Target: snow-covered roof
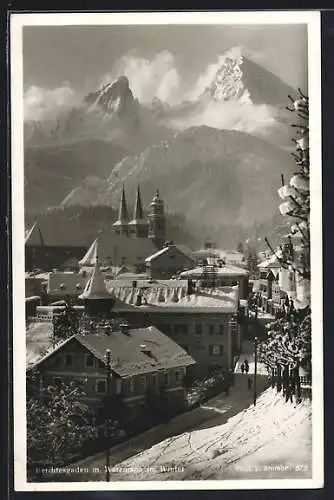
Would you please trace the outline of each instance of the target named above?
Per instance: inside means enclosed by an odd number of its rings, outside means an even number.
[[[26,232],[25,239],[25,246],[37,246],[70,247],[83,249],[88,247],[91,236],[91,227],[80,226],[69,219],[66,220],[53,218],[51,224],[46,220],[42,220],[35,222],[31,228]]]
[[[105,283],[104,278],[98,265],[96,264],[92,274],[87,283],[83,292],[79,298],[82,299],[102,299],[107,298],[112,299],[111,294],[107,291]]]
[[[62,295],[66,294],[73,295],[79,295],[84,289],[86,285],[88,278],[79,273],[69,272],[51,272],[48,274],[47,289],[47,293],[50,295]]]
[[[74,341],[79,342],[82,346],[93,354],[101,363],[106,363],[105,353],[108,348],[111,352],[111,363],[112,371],[123,377],[132,376],[138,374],[152,373],[160,369],[166,369],[183,367],[195,364],[194,359],[182,348],[175,342],[155,327],[150,326],[145,328],[130,329],[125,333],[119,331],[111,332],[109,335],[105,334],[89,334],[83,335],[77,334],[67,339],[36,362],[33,366],[38,366],[64,347],[67,344]],[[144,350],[144,346],[148,348],[148,350]]]
[[[233,266],[229,264],[225,264],[220,267],[215,267],[215,273],[217,277],[231,277],[236,276],[234,277],[246,276],[249,274],[248,271],[241,267]],[[200,279],[205,271],[205,267],[196,267],[196,268],[180,273],[180,278],[195,278]]]
[[[202,289],[197,289],[191,294],[187,295],[187,282],[185,284],[178,280],[170,280],[169,286],[165,286],[160,283],[147,287],[135,286],[116,286],[112,280],[107,284],[107,288],[110,293],[125,305],[129,304],[136,308],[141,310],[164,311],[201,312],[207,312],[234,313],[238,311],[239,291],[239,286]]]
[[[279,258],[281,258],[281,252],[277,250],[276,254],[273,255],[267,259],[261,262],[258,266],[260,268],[280,268],[281,266],[280,261],[279,263]]]
[[[177,245],[172,244],[174,245],[169,245],[159,250],[145,259],[145,262],[149,263],[158,258],[159,256],[170,253],[178,253],[187,258],[190,262],[194,263],[193,259],[190,256],[183,252],[183,250]]]
[[[156,252],[156,248],[154,244],[149,238],[129,237],[113,233],[100,234],[94,241],[83,258],[79,261],[80,266],[94,266],[98,260],[99,265],[119,266],[123,264],[132,266],[137,263],[144,262],[146,257]]]

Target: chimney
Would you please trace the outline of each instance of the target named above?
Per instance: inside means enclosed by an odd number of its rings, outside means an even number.
[[[141,292],[139,292],[136,299],[136,306],[141,306],[142,304],[142,296]]]
[[[124,334],[128,335],[130,330],[129,324],[126,322],[122,322],[119,326],[121,332]]]
[[[187,295],[192,295],[194,293],[193,282],[191,279],[188,279],[187,282]]]
[[[112,330],[111,325],[109,325],[105,327],[105,335],[110,336],[112,332]]]

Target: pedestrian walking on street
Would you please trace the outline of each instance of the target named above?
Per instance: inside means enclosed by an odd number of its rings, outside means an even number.
[[[248,373],[249,371],[249,364],[247,359],[246,358],[244,362],[245,372]]]
[[[241,365],[241,369],[242,375],[245,371],[245,366],[243,362]]]
[[[252,380],[249,376],[247,380],[248,389],[251,390],[252,386]]]

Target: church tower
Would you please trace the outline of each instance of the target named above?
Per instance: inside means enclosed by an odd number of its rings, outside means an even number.
[[[143,210],[140,189],[138,184],[136,198],[134,210],[133,220],[129,224],[129,231],[133,236],[141,238],[148,238],[148,223],[145,219]]]
[[[129,218],[128,213],[126,201],[124,185],[123,184],[122,194],[119,209],[119,214],[118,219],[113,225],[116,234],[128,235],[129,231],[129,227],[128,226],[129,222]]]
[[[156,194],[151,203],[151,211],[149,215],[149,236],[152,240],[158,249],[164,248],[165,240],[165,230],[166,224],[164,212],[164,205],[163,201],[160,197],[159,191],[157,190]]]

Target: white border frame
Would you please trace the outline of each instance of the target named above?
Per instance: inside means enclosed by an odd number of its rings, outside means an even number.
[[[248,12],[200,12],[116,13],[10,14],[11,68],[11,112],[12,196],[13,328],[13,373],[15,389],[14,394],[14,486],[16,491],[61,491],[184,490],[284,489],[321,488],[324,482],[323,461],[323,394],[322,283],[322,176],[321,135],[321,58],[320,11],[252,11]],[[114,25],[136,24],[140,25],[169,24],[187,25],[194,24],[227,24],[243,25],[260,24],[268,25],[287,24],[308,24],[308,64],[310,107],[311,217],[311,258],[312,280],[311,285],[312,307],[313,396],[312,407],[312,465],[313,475],[312,479],[243,480],[163,481],[141,481],[50,483],[26,483],[26,417],[24,400],[26,396],[25,383],[25,317],[24,312],[25,290],[24,238],[23,111],[23,71],[22,32],[23,26],[86,25]]]

